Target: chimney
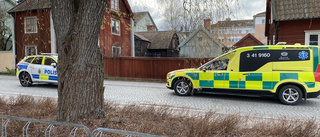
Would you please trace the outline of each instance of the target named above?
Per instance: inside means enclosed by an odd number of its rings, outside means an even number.
[[[147,25],[147,31],[156,31],[156,29],[155,25]]]
[[[209,30],[211,30],[211,19],[205,19],[204,22],[204,27],[208,29]]]

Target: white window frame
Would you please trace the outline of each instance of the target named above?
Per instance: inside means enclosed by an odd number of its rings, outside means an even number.
[[[25,56],[29,56],[33,54],[28,55],[30,54],[28,54],[28,49],[31,48],[35,48],[35,55],[37,55],[37,46],[35,45],[26,45],[25,48]]]
[[[120,20],[113,18],[111,18],[111,34],[119,36],[121,35],[121,24]],[[119,33],[117,33],[113,32],[113,29],[112,29],[114,25],[117,25],[118,23],[119,27],[118,25]],[[115,29],[117,29],[117,26],[115,26]]]
[[[310,35],[318,35],[318,45],[320,45],[320,30],[307,30],[309,31],[304,31],[305,33],[305,45],[310,45]]]
[[[38,32],[37,23],[37,16],[27,16],[29,17],[24,17],[24,32],[27,34],[33,33],[37,33]],[[28,31],[27,27],[29,27],[26,25],[36,25],[31,27],[34,27],[34,30],[32,31]],[[30,21],[35,20],[35,24],[28,24],[28,23],[29,19]]]
[[[111,10],[115,11],[119,11],[119,0],[111,0],[110,4],[111,3],[110,5],[111,7],[110,6]]]
[[[121,47],[117,46],[112,46],[112,57],[120,57],[121,55]],[[115,49],[119,49],[119,51],[118,55],[114,55],[114,51]]]

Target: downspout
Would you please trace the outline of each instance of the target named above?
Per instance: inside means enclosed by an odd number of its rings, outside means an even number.
[[[56,42],[56,38],[53,22],[51,9],[50,12],[50,31],[51,35],[50,33],[51,37],[51,53],[57,53],[57,49],[56,44],[57,44]]]
[[[275,43],[273,44],[277,44],[278,42],[278,31],[279,25],[279,21],[276,21],[276,26],[275,39]]]
[[[134,37],[134,31],[133,26],[134,28],[134,22],[132,17],[130,18],[131,32],[131,57],[135,57],[135,52]]]
[[[13,67],[15,70],[16,66],[16,45],[15,36],[16,32],[15,23],[15,19],[16,17],[11,14],[13,16],[13,20],[12,25],[13,23],[12,37],[12,43],[13,57]]]

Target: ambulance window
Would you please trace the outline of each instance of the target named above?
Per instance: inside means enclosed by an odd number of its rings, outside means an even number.
[[[32,64],[41,64],[42,62],[43,57],[37,57],[33,60]]]
[[[216,60],[206,64],[204,67],[206,70],[227,70],[227,66],[228,66],[229,59],[222,59],[220,60]]]
[[[45,60],[45,65],[51,65],[52,63],[56,63],[52,58],[48,57],[46,57]]]
[[[270,62],[276,62],[295,61],[305,61],[310,60],[310,51],[308,50],[252,50],[250,51],[246,51],[241,53],[240,58],[240,63],[239,68],[240,72],[251,71],[255,71],[266,64]]]
[[[33,59],[35,57],[31,57],[27,58],[24,62],[30,63]]]

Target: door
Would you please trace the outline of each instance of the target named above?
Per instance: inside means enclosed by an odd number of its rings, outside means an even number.
[[[51,57],[45,57],[44,65],[42,66],[44,71],[43,70],[43,75],[45,76],[48,81],[52,82],[56,82],[58,81],[57,74],[56,65],[53,65],[54,62],[56,64],[57,62]]]
[[[220,60],[215,60],[211,62],[207,63],[207,65],[202,69],[204,69],[203,71],[199,73],[199,86],[202,88],[228,88],[229,86],[229,73],[227,73],[227,67],[229,59],[222,59]]]
[[[31,62],[30,67],[31,71],[31,75],[33,79],[33,81],[41,81],[41,74],[43,71],[42,66],[41,68],[42,64],[41,66],[43,59],[43,57],[35,57],[33,61]]]
[[[276,55],[274,50],[265,49],[267,50],[253,50],[242,52],[240,55],[239,70],[238,77],[239,81],[238,86],[239,89],[249,89],[256,90],[271,89],[272,87],[273,82],[272,61],[273,61],[281,57],[277,54]]]

